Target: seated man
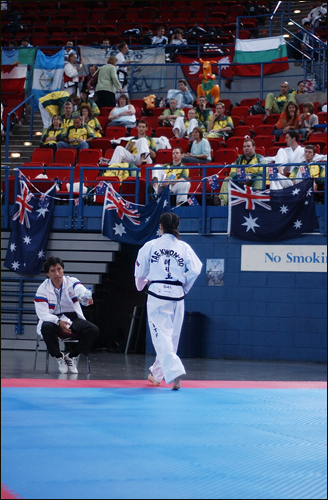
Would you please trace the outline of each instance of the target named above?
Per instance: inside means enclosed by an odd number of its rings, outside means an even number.
[[[177,107],[180,108],[188,107],[192,107],[193,103],[193,98],[190,92],[187,87],[187,81],[184,79],[179,79],[178,84],[179,90],[172,89],[168,91],[167,96],[167,102],[169,102],[174,97],[177,101]]]
[[[156,157],[156,145],[153,138],[147,136],[148,125],[144,120],[140,120],[138,126],[138,136],[135,137],[128,142],[125,149],[121,146],[117,146],[109,163],[109,165],[119,163],[133,163],[138,166],[144,163],[151,164]]]
[[[188,119],[184,119],[181,117],[177,117],[173,127],[173,132],[176,138],[186,138],[192,141],[192,133],[195,127],[200,126],[203,130],[202,124],[196,117],[196,110],[192,108],[188,110]]]
[[[151,194],[159,194],[164,190],[167,185],[170,185],[170,192],[177,195],[177,204],[187,201],[189,191],[191,183],[188,181],[189,175],[189,169],[185,168],[182,162],[183,152],[182,148],[177,147],[172,150],[172,157],[173,161],[169,164],[161,165],[155,165],[155,167],[165,167],[165,169],[157,170],[152,170],[152,177],[153,185],[150,185],[148,189]]]
[[[301,163],[304,159],[304,148],[298,144],[299,140],[299,134],[296,130],[291,130],[286,133],[286,140],[287,148],[280,148],[275,156],[271,157],[265,157],[269,161],[273,161],[277,164],[281,164],[281,165],[293,163]],[[291,172],[292,166],[287,166],[280,169],[280,173],[287,175]]]
[[[73,105],[71,101],[68,101],[64,103],[63,108],[63,114],[61,115],[62,121],[62,125],[61,123],[62,128],[66,129],[68,126],[72,126],[73,124],[72,113],[73,115]]]
[[[163,26],[159,26],[157,30],[157,34],[151,38],[151,44],[154,45],[160,45],[164,46],[168,44],[168,39],[165,35],[165,27]]]
[[[211,108],[207,106],[207,101],[205,96],[199,96],[198,99],[198,107],[197,105],[195,109],[196,111],[196,118],[202,123],[202,127],[206,130],[213,114],[213,112]]]
[[[280,87],[281,91],[280,95],[275,97],[273,93],[268,93],[266,97],[265,104],[265,116],[272,114],[280,114],[283,110],[284,107],[287,102],[291,101],[295,102],[295,97],[292,90],[290,91],[288,82],[282,82]]]
[[[183,110],[178,108],[177,105],[177,101],[175,98],[171,98],[170,102],[169,103],[169,108],[164,110],[162,114],[158,117],[158,121],[161,122],[162,126],[167,126],[169,127],[174,125],[177,117],[185,117],[184,111]]]
[[[72,148],[78,151],[89,148],[89,142],[90,142],[97,137],[95,131],[90,127],[86,124],[82,124],[82,116],[73,114],[73,126],[69,126],[64,132],[62,136],[62,140],[57,143],[57,149],[62,148]]]
[[[47,279],[39,286],[34,299],[35,309],[39,320],[37,328],[38,335],[42,335],[50,355],[56,358],[59,370],[62,374],[68,371],[72,373],[78,373],[76,362],[76,358],[80,353],[88,355],[93,344],[99,333],[98,327],[85,319],[80,305],[80,301],[92,306],[93,302],[92,297],[88,299],[87,294],[88,290],[83,286],[77,278],[64,276],[64,263],[59,257],[49,257],[44,265],[44,269],[47,275]],[[58,337],[63,338],[68,338],[74,335],[78,337],[78,343],[73,343],[74,346],[70,353],[65,355],[60,351]]]
[[[255,190],[261,190],[263,181],[263,167],[256,166],[259,164],[267,163],[265,158],[255,152],[255,143],[253,139],[245,138],[243,149],[244,153],[243,155],[239,155],[233,165],[245,165],[241,170],[240,175],[238,167],[231,168],[230,174],[223,182],[221,187],[219,196],[215,198],[215,203],[219,205],[228,205],[228,179],[236,180],[244,178]],[[247,165],[253,165],[248,167]]]
[[[315,163],[316,149],[314,145],[307,145],[304,149],[304,153],[305,163],[309,164],[308,166],[311,177],[315,179],[315,189],[317,190],[318,186],[324,185],[325,169],[324,165],[319,165]],[[300,171],[300,166],[295,166],[292,170],[290,174],[289,179],[303,179]]]
[[[225,106],[223,102],[216,103],[216,110],[208,124],[207,128],[207,132],[205,135],[206,138],[228,138],[231,134],[234,128],[234,125],[231,117],[224,114],[225,110]]]

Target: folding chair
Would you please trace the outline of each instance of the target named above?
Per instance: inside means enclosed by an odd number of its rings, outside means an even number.
[[[42,337],[38,334],[37,333],[36,342],[35,352],[34,365],[34,370],[35,372],[36,368],[38,353],[40,345],[40,341],[44,341],[43,337]],[[59,341],[64,343],[64,345],[67,343],[78,343],[78,336],[73,334],[71,337],[64,338],[58,337]],[[46,366],[45,373],[48,374],[49,372],[49,352],[47,348],[46,351]],[[86,357],[87,359],[87,369],[89,375],[91,371],[90,355],[89,357],[89,353]],[[77,366],[78,366],[80,355],[77,358]]]

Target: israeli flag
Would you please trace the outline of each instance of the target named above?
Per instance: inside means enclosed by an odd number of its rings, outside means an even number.
[[[50,56],[45,55],[40,49],[38,49],[35,61],[33,77],[32,92],[34,95],[33,105],[34,109],[38,109],[39,105],[39,99],[44,96],[52,92],[61,90],[63,86],[64,61],[65,63],[64,55],[65,51],[64,48],[55,54]]]

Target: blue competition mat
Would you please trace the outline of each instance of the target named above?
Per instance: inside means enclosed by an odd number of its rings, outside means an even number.
[[[321,389],[183,389],[177,392],[164,388],[155,389],[71,388],[6,388],[2,389],[2,482],[18,497],[29,499],[275,499],[327,499],[326,391]]]

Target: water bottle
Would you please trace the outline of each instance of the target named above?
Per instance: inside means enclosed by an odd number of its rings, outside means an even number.
[[[80,301],[83,306],[87,306],[89,305],[89,301],[92,297],[92,286],[91,284],[85,293],[81,298]]]

